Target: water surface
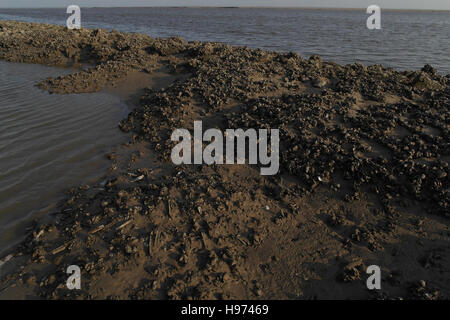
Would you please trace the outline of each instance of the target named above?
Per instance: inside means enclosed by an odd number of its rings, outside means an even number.
[[[394,12],[382,11],[381,30],[367,30],[366,21],[369,16],[364,10],[333,10],[246,8],[82,8],[82,26],[88,28],[116,29],[120,31],[145,33],[155,37],[181,36],[187,40],[216,41],[277,51],[293,51],[307,57],[313,54],[322,55],[325,59],[344,64],[359,62],[367,65],[374,64],[382,64],[400,70],[418,70],[425,64],[432,64],[443,74],[450,74],[450,12]],[[65,8],[57,9],[0,9],[0,19],[7,19],[37,22],[44,22],[64,25],[68,16]]]
[[[95,180],[105,174],[110,163],[105,156],[111,148],[126,140],[126,136],[120,132],[117,126],[119,121],[127,114],[128,108],[118,97],[103,93],[70,95],[51,95],[37,88],[35,84],[46,77],[61,75],[72,70],[25,64],[14,64],[0,61],[0,252],[19,240],[24,231],[23,226],[40,211],[50,206],[63,197],[63,190]]]

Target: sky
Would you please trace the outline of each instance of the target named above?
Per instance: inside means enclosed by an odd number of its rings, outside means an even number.
[[[419,9],[442,10],[450,10],[450,0],[258,0],[162,0],[38,0],[0,0],[0,7],[5,8],[12,7],[16,8],[45,7],[67,7],[68,5],[75,4],[81,7],[106,6],[106,7],[117,6],[251,6],[296,7],[314,7],[347,8],[366,8],[370,5],[374,4],[378,5],[383,9]]]

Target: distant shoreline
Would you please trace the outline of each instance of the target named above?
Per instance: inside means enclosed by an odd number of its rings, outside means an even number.
[[[119,6],[99,6],[89,7],[83,6],[83,8],[90,8],[88,9],[97,8],[165,8],[172,9],[176,8],[195,9],[280,9],[303,10],[318,10],[349,11],[365,11],[367,8],[349,8],[327,7],[284,7],[256,6],[225,6],[227,7],[221,6],[165,6],[141,6],[137,7]],[[391,8],[382,9],[383,11],[388,12],[450,12],[450,9],[413,9]],[[0,9],[4,10],[29,9],[33,10],[38,9],[55,9],[66,8],[63,6],[59,7],[0,7]]]

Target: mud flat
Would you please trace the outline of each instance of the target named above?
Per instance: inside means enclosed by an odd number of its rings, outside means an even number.
[[[42,89],[59,94],[93,92],[120,85],[130,76],[164,73],[172,76],[171,84],[141,91],[138,105],[119,126],[123,131],[133,133],[131,142],[110,156],[113,165],[102,183],[72,188],[50,222],[33,224],[27,240],[1,262],[0,298],[94,299],[447,299],[450,295],[449,132],[450,76],[441,76],[429,65],[418,71],[397,72],[378,65],[368,67],[358,64],[341,66],[314,56],[306,59],[294,53],[277,53],[213,43],[186,42],[181,38],[153,39],[145,35],[93,30],[70,31],[58,26],[0,21],[0,58],[8,61],[60,65],[88,64],[92,66],[75,74],[43,80],[39,85]],[[280,128],[280,173],[272,177],[260,176],[258,167],[245,165],[173,166],[170,160],[171,147],[170,134],[176,128],[192,129],[194,120],[202,120],[204,128]],[[377,264],[382,269],[382,290],[367,291],[365,267]],[[76,264],[82,269],[82,290],[68,291],[66,268]]]

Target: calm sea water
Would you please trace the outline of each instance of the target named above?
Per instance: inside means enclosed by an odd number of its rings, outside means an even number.
[[[128,112],[127,106],[117,97],[103,93],[72,95],[51,95],[35,87],[36,83],[46,77],[60,75],[71,71],[66,69],[52,68],[37,65],[15,64],[0,61],[0,259],[2,252],[21,238],[30,219],[41,213],[47,213],[46,208],[53,204],[64,195],[63,191],[71,187],[91,182],[105,174],[110,163],[105,156],[113,146],[126,141],[126,136],[120,133],[117,124]]]
[[[187,40],[214,41],[278,51],[295,51],[306,57],[315,54],[322,55],[325,59],[344,64],[359,62],[366,64],[381,64],[401,70],[418,70],[425,64],[432,64],[443,74],[450,74],[450,12],[382,12],[382,30],[367,30],[366,25],[367,15],[364,10],[359,11],[345,10],[265,9],[221,8],[82,8],[82,23],[83,27],[114,29],[121,31],[145,33],[155,37],[181,36]],[[0,9],[0,19],[8,19],[59,24],[64,24],[68,16],[63,9]]]

